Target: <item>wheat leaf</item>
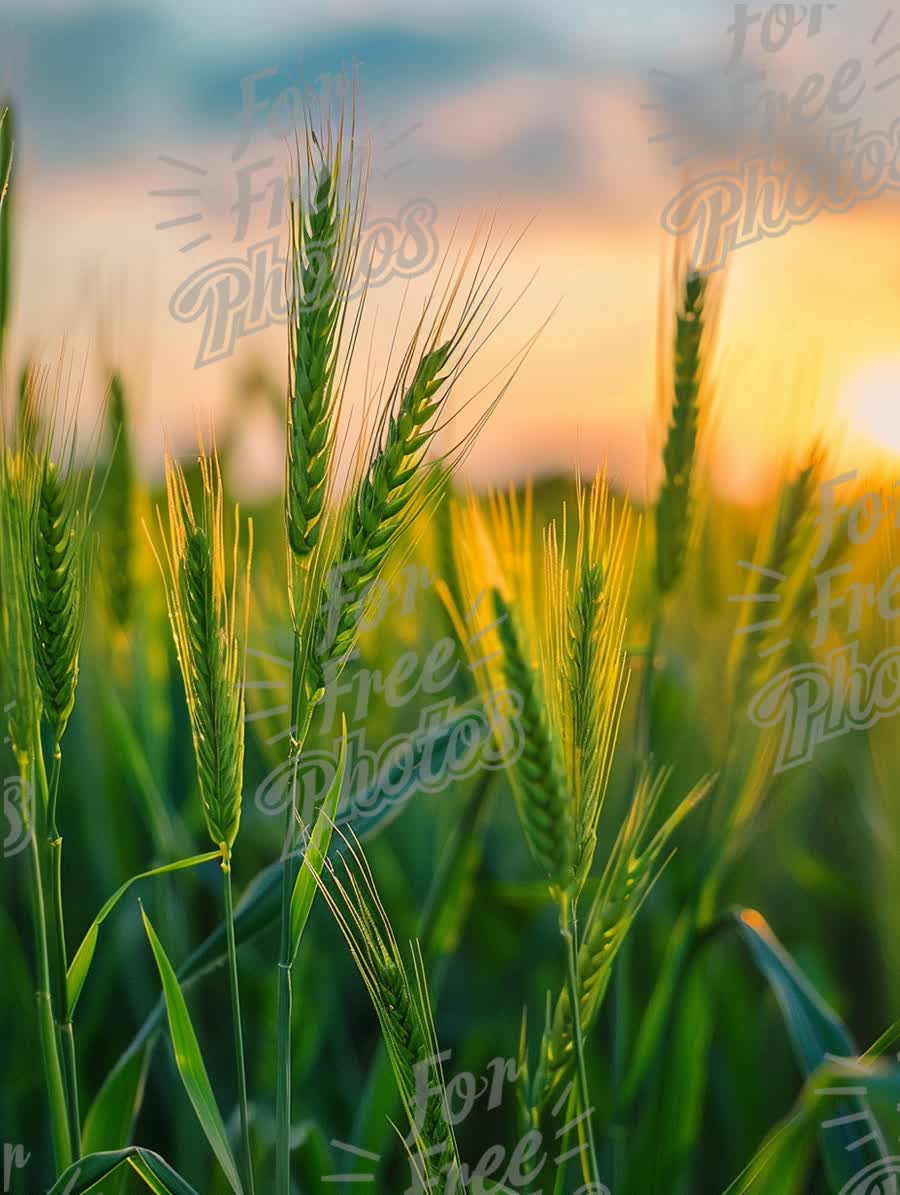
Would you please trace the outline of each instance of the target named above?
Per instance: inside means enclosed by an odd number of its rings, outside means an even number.
[[[66,980],[68,1017],[72,1016],[92,962],[99,933],[99,928],[131,886],[140,880],[185,869],[220,858],[221,854],[217,851],[199,855],[159,867],[132,877],[122,885],[105,903],[90,926],[68,969]]]
[[[771,987],[781,1009],[787,1031],[801,1067],[807,1077],[835,1058],[855,1059],[859,1052],[849,1031],[814,989],[779,942],[762,916],[754,910],[744,909],[735,915],[736,926],[761,973]],[[866,1117],[872,1129],[871,1138],[863,1140],[865,1130],[855,1120],[832,1124],[819,1130],[823,1160],[834,1190],[840,1190],[868,1164],[873,1165],[884,1159],[887,1153],[879,1130],[863,1098],[847,1095],[828,1103],[825,1118]]]
[[[145,1079],[151,1054],[150,1048],[136,1051],[127,1057],[110,1073],[93,1102],[86,1117],[82,1137],[82,1149],[86,1154],[127,1146],[142,1099]]]
[[[206,1136],[230,1185],[237,1195],[243,1195],[243,1189],[218,1106],[216,1102],[186,1004],[175,973],[147,916],[142,907],[141,912],[145,928],[158,968],[163,988],[176,1064],[186,1091]]]
[[[63,1172],[47,1195],[80,1195],[93,1189],[123,1165],[129,1165],[139,1174],[150,1189],[165,1195],[197,1195],[196,1190],[174,1170],[160,1155],[141,1147],[133,1146],[121,1150],[97,1153],[84,1156]]]

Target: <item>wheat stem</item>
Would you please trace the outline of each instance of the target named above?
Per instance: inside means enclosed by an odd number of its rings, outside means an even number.
[[[584,1037],[579,1017],[574,1017],[574,1034],[579,1094],[584,1119],[583,1123],[587,1137],[588,1159],[582,1158],[582,1165],[586,1182],[595,1184],[595,1190],[602,1190],[600,1178],[587,1074],[584,1055]],[[572,1007],[576,1007],[578,990],[577,969],[577,913],[575,901],[564,897],[560,904],[560,926],[566,949],[569,998]]]
[[[290,890],[285,897],[285,886],[283,883],[281,916],[282,934],[281,956],[278,963],[276,1091],[276,1195],[290,1195],[291,1054],[291,1023],[292,997],[290,964],[283,959],[289,956]],[[288,860],[285,858],[284,872],[288,872]]]
[[[67,964],[64,935],[61,884],[61,851],[62,843],[56,824],[55,811],[59,782],[61,758],[58,746],[53,755],[49,786],[47,846],[48,850],[48,876],[50,891],[50,908],[53,939],[53,953],[54,963],[51,973],[54,979],[53,992],[55,1015],[58,1024],[62,1023],[65,1010],[65,979]]]
[[[290,795],[285,814],[281,899],[280,940],[278,969],[276,1071],[276,1195],[290,1195],[291,1064],[291,1031],[293,1002],[291,960],[290,913],[292,895],[298,868],[301,864],[293,848],[296,832],[297,801],[296,785],[300,757],[312,717],[312,706],[304,703],[304,683],[306,668],[300,636],[295,634],[292,674],[291,727],[291,767]]]
[[[42,747],[38,746],[37,769],[46,802],[47,822],[44,839],[46,854],[44,865],[46,876],[50,957],[50,995],[65,1090],[71,1144],[76,1151],[80,1128],[73,1109],[73,1092],[77,1092],[77,1082],[70,1069],[70,1058],[63,1028],[67,1018],[67,1002],[66,979],[68,966],[66,949],[62,892],[62,839],[58,831],[56,820],[56,808],[61,770],[61,752],[57,743],[53,752],[50,776],[48,782]],[[71,1055],[74,1059],[74,1041]]]
[[[72,1164],[72,1151],[67,1103],[58,1044],[51,1007],[49,958],[46,911],[43,893],[43,884],[37,833],[31,833],[29,849],[32,903],[37,969],[36,1002],[41,1051],[48,1101],[56,1171],[60,1173]]]
[[[247,1191],[252,1195],[254,1191],[253,1165],[249,1131],[248,1101],[237,958],[234,928],[234,912],[230,861],[223,861],[225,919],[235,1055],[238,1081],[241,1133],[244,1157],[244,1179]]]
[[[635,734],[632,785],[636,782],[640,768],[648,761],[652,754],[652,705],[655,674],[655,663],[662,631],[662,617],[661,604],[657,602],[652,621],[642,668],[635,720]]]
[[[53,965],[51,969],[52,983],[51,988],[54,1020],[61,1048],[61,1061],[66,1093],[70,1136],[74,1157],[80,1157],[80,1122],[76,1057],[73,1025],[68,1015],[66,980],[68,968],[62,886],[62,840],[56,822],[56,811],[61,770],[61,750],[58,743],[54,745],[48,789],[48,828],[47,833],[50,922]]]
[[[63,1045],[63,1055],[65,1062],[66,1078],[70,1124],[73,1153],[76,1160],[81,1157],[81,1145],[80,1114],[77,1071],[73,1026],[71,1020],[67,1018],[60,1028]]]

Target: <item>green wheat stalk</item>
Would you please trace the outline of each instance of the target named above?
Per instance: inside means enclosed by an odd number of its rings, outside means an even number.
[[[189,711],[201,800],[208,833],[222,856],[225,916],[236,1068],[237,1072],[245,1179],[248,1190],[253,1192],[253,1172],[232,895],[232,852],[241,820],[245,743],[245,649],[249,611],[250,573],[253,534],[250,522],[245,565],[240,564],[241,519],[235,506],[230,585],[227,578],[224,503],[221,473],[217,455],[208,455],[201,444],[199,459],[202,498],[196,511],[182,470],[167,452],[166,463],[167,520],[157,511],[164,555],[158,559],[166,588],[166,599]],[[244,605],[240,622],[237,609]]]
[[[0,696],[8,712],[9,735],[23,785],[32,793],[37,787],[39,799],[31,811],[23,801],[22,818],[34,815],[29,835],[28,861],[36,960],[35,998],[41,1054],[56,1169],[61,1171],[72,1162],[72,1142],[67,1091],[53,998],[59,994],[51,972],[50,930],[42,860],[46,838],[47,796],[43,760],[40,741],[40,697],[31,618],[30,569],[31,503],[37,459],[10,435],[0,409]]]
[[[25,443],[27,494],[25,499],[28,590],[34,662],[43,721],[48,729],[52,752],[49,780],[39,732],[35,736],[35,775],[41,792],[43,816],[40,852],[46,892],[47,928],[50,950],[51,1002],[59,1039],[63,1047],[62,1064],[71,1145],[76,1157],[80,1154],[80,1117],[74,1034],[66,997],[67,954],[62,886],[62,838],[56,818],[62,755],[61,745],[75,704],[91,551],[91,504],[93,469],[82,477],[75,465],[77,402],[67,405],[67,384],[61,361],[56,375],[54,400],[44,403],[48,381],[45,374],[31,374],[26,383],[27,400],[21,422]],[[45,425],[38,431],[40,407],[49,407]]]
[[[418,516],[433,505],[437,494],[431,480],[439,467],[451,472],[464,457],[482,423],[504,392],[490,402],[477,423],[443,454],[429,461],[427,454],[440,425],[440,415],[467,360],[468,338],[473,334],[490,288],[481,272],[476,275],[449,336],[445,331],[471,255],[471,249],[440,303],[422,349],[424,317],[408,345],[394,379],[377,413],[367,451],[360,453],[358,473],[345,506],[335,511],[308,561],[302,605],[294,603],[295,637],[292,707],[292,753],[295,763],[290,802],[286,812],[285,856],[290,860],[296,827],[296,766],[316,703],[324,691],[327,675],[341,671],[354,646],[371,587]],[[294,862],[284,868],[282,883],[282,937],[279,976],[279,1158],[277,1186],[280,1195],[287,1191],[289,1167],[285,1144],[290,1104],[289,1056],[291,991],[288,924]]]

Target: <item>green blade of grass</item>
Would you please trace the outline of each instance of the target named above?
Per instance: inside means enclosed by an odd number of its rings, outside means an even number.
[[[219,1108],[216,1102],[186,1004],[174,970],[143,908],[141,912],[145,928],[160,974],[177,1068],[202,1128],[230,1185],[237,1195],[243,1195],[243,1190]]]
[[[86,1155],[64,1171],[50,1190],[48,1195],[80,1195],[93,1189],[123,1165],[129,1165],[139,1174],[150,1189],[163,1195],[197,1195],[195,1189],[174,1170],[160,1155],[141,1147],[132,1146],[121,1150]]]
[[[132,885],[140,880],[186,869],[221,858],[221,852],[215,851],[180,860],[139,874],[130,878],[108,899],[94,919],[69,966],[66,978],[67,998],[67,1016],[71,1019],[93,959],[101,925]]]
[[[122,1148],[131,1144],[130,1138],[141,1102],[151,1052],[150,1048],[136,1051],[125,1059],[107,1078],[87,1113],[82,1136],[82,1148],[86,1154]]]
[[[876,1065],[850,1059],[825,1063],[814,1071],[807,1080],[797,1105],[785,1119],[769,1132],[746,1167],[722,1195],[796,1195],[808,1189],[804,1184],[811,1159],[823,1096],[835,1085],[842,1087],[847,1084],[864,1087],[872,1104],[896,1129],[897,1111],[900,1103],[900,1067]],[[874,1160],[851,1155],[851,1176],[846,1186],[840,1187],[841,1195],[894,1194],[900,1175],[900,1158],[885,1156]],[[863,1057],[873,1056],[879,1046],[877,1042]],[[830,1113],[833,1106],[830,1101],[826,1105]],[[879,1042],[893,1033],[893,1028]]]
[[[760,914],[754,910],[744,909],[735,914],[735,922],[740,936],[748,946],[754,961],[776,997],[795,1053],[806,1078],[834,1059],[857,1059],[859,1052],[848,1030],[800,971]],[[881,1133],[863,1098],[848,1094],[829,1103],[825,1114],[828,1124],[820,1128],[821,1152],[829,1180],[835,1191],[839,1191],[865,1167],[884,1161],[886,1151]],[[872,1127],[869,1136],[859,1125],[866,1122]]]
[[[744,1195],[752,1190],[755,1195],[799,1195],[803,1190],[812,1155],[812,1142],[809,1130],[810,1116],[808,1108],[798,1113],[793,1113],[773,1129],[766,1137],[748,1165],[727,1188],[722,1195]]]

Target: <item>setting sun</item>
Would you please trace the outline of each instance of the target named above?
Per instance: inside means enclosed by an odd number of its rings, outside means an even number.
[[[851,375],[842,388],[839,399],[839,414],[846,419],[851,429],[863,435],[885,453],[900,456],[900,358],[889,358],[868,363]]]

